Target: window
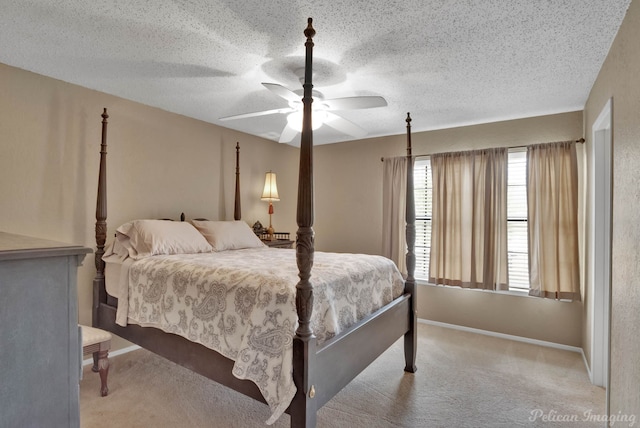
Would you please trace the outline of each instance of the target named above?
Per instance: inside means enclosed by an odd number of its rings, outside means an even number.
[[[431,231],[432,202],[432,177],[430,163],[430,159],[427,157],[416,158],[414,165],[414,187],[416,219],[415,223],[416,231],[415,251],[416,259],[416,265],[415,276],[417,279],[428,280]]]
[[[526,174],[527,170],[526,151],[522,149],[510,149],[508,154],[507,205],[507,221],[508,273],[510,289],[529,291],[528,247],[527,204]]]
[[[507,206],[507,235],[509,288],[513,290],[529,290],[527,227],[526,163],[526,151],[521,149],[510,149],[508,157]],[[429,259],[431,232],[432,204],[432,177],[429,157],[420,157],[415,160],[414,169],[414,190],[416,209],[416,240],[415,244],[416,264],[415,278],[426,281],[429,277]]]

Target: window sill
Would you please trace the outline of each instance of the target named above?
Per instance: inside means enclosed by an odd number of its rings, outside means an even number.
[[[416,279],[416,283],[419,285],[434,287],[443,288],[448,288],[461,290],[465,290],[477,292],[485,292],[489,293],[502,294],[514,296],[525,297],[532,297],[534,296],[529,296],[528,292],[524,290],[490,290],[471,288],[465,288],[457,286],[451,286],[434,284],[427,281],[426,280]]]
[[[465,290],[473,292],[482,292],[515,296],[547,300],[552,300],[560,302],[572,303],[572,300],[560,299],[555,299],[543,298],[535,296],[530,296],[527,291],[523,290],[490,290],[471,288],[465,288],[457,286],[451,286],[434,284],[427,281],[426,280],[416,279],[416,284],[423,286],[442,288],[454,289],[461,290]]]

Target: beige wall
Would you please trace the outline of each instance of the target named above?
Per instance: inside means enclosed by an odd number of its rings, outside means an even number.
[[[267,203],[259,200],[266,170],[277,171],[281,202],[275,203],[274,223],[278,230],[294,231],[297,166],[298,149],[251,136],[0,64],[0,230],[83,245],[95,249],[94,224],[102,108],[109,108],[108,155],[108,237],[122,222],[136,218],[178,218],[183,210],[189,218],[232,219],[235,170],[235,143],[241,143],[241,170],[243,219],[252,224],[257,220],[268,225]],[[90,323],[92,283],[95,272],[93,255],[89,255],[79,271],[79,322]]]
[[[585,109],[585,131],[590,135],[593,124],[609,98],[613,98],[613,184],[611,294],[611,302],[610,407],[610,415],[622,414],[640,416],[640,337],[637,330],[640,323],[640,256],[638,244],[640,240],[640,120],[640,8],[640,1],[633,0],[621,27],[589,96]]]
[[[316,214],[315,230],[317,234],[316,241],[318,250],[373,253],[379,253],[381,248],[382,166],[381,157],[405,155],[405,134],[396,136],[315,147]],[[418,313],[421,318],[580,347],[582,342],[582,302],[567,303],[528,297],[422,285],[419,289]],[[517,146],[538,143],[575,139],[582,136],[583,124],[582,112],[569,113],[412,134],[414,154],[428,154],[491,147]],[[405,132],[404,116],[398,119],[398,133]],[[413,117],[413,125],[419,124],[420,117]]]

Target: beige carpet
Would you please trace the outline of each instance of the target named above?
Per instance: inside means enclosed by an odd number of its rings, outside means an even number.
[[[414,375],[403,372],[404,360],[401,340],[394,345],[318,412],[318,427],[515,427],[519,426],[568,427],[601,426],[605,424],[585,421],[585,414],[604,415],[605,391],[590,384],[581,356],[577,353],[549,348],[428,325],[419,324],[418,372]],[[104,398],[99,396],[99,377],[86,366],[80,390],[82,428],[177,427],[211,428],[244,427],[264,427],[269,414],[267,406],[217,384],[144,350],[139,350],[112,358],[109,379],[110,395]],[[289,415],[284,415],[272,427],[289,427]]]

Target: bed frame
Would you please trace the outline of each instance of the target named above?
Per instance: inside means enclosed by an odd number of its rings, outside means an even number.
[[[408,162],[407,175],[406,213],[407,261],[408,274],[403,295],[359,322],[346,331],[318,346],[310,326],[313,304],[313,287],[314,233],[312,228],[314,220],[313,173],[313,142],[311,125],[313,36],[315,32],[310,17],[304,33],[306,37],[306,53],[303,104],[303,128],[301,138],[297,211],[297,225],[296,257],[300,280],[296,287],[296,305],[299,325],[293,340],[293,376],[297,392],[286,412],[291,415],[291,427],[316,427],[316,412],[391,345],[404,335],[405,371],[414,373],[416,369],[416,291],[414,275],[415,265],[414,243],[415,239],[413,181],[412,161]],[[115,324],[117,300],[106,294],[103,257],[107,231],[106,167],[108,114],[106,108],[102,114],[102,133],[96,214],[96,246],[95,260],[97,273],[93,283],[93,325],[115,334],[187,368],[255,399],[265,402],[256,385],[252,381],[236,379],[232,374],[233,361],[212,350],[176,335],[156,329],[130,325],[124,328]],[[234,218],[240,220],[239,169],[239,146],[236,146],[236,200]],[[407,114],[407,156],[411,161],[411,117]]]

